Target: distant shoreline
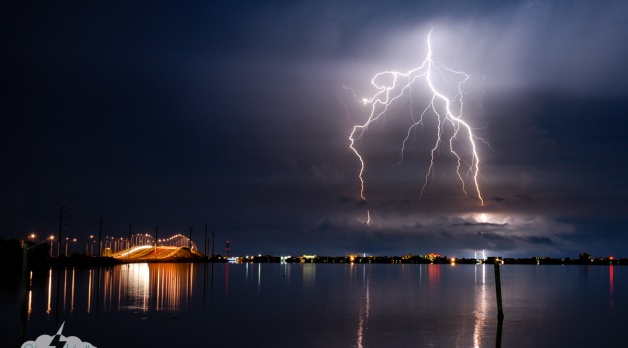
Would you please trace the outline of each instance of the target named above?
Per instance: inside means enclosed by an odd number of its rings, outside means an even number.
[[[26,259],[26,268],[30,269],[75,267],[79,268],[106,267],[119,264],[140,263],[225,263],[229,262],[238,263],[280,263],[303,264],[310,263],[323,264],[477,264],[528,265],[586,265],[615,266],[628,265],[628,258],[601,257],[593,258],[588,253],[582,253],[576,258],[555,258],[544,256],[540,256],[521,258],[506,258],[499,256],[486,257],[482,259],[470,258],[450,258],[439,254],[391,256],[358,255],[334,256],[303,255],[297,256],[275,256],[271,255],[243,256],[232,257],[219,255],[210,257],[199,252],[196,248],[165,246],[124,249],[110,255],[102,256],[91,255],[84,253],[75,253],[69,256],[51,257],[50,245],[44,243],[37,245],[29,242],[22,244],[19,240],[0,240],[0,263],[6,268],[23,268],[23,263]],[[28,246],[25,250],[22,245]]]
[[[438,258],[433,260],[427,259],[404,259],[400,257],[376,256],[369,256],[356,258],[346,257],[318,257],[310,258],[296,257],[284,258],[277,256],[258,256],[246,258],[227,258],[220,256],[214,258],[202,257],[181,257],[166,259],[119,259],[111,257],[92,257],[79,254],[67,257],[55,257],[35,262],[28,262],[28,268],[47,268],[60,269],[70,267],[81,268],[108,267],[117,265],[137,263],[249,263],[326,264],[364,264],[398,264],[402,265],[415,264],[460,265],[466,264],[479,265],[485,264],[492,265],[497,261],[500,265],[539,265],[586,266],[619,266],[628,265],[628,259],[613,260],[593,259],[589,260],[569,259],[509,258],[488,258],[487,260]]]

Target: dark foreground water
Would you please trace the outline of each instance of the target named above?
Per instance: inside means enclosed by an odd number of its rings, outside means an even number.
[[[235,264],[130,264],[109,268],[82,270],[40,271],[31,274],[31,289],[25,296],[27,312],[21,317],[19,277],[7,277],[0,288],[1,328],[1,347],[19,347],[25,340],[36,340],[39,335],[54,335],[64,321],[63,335],[77,337],[98,347],[400,347],[584,347],[625,346],[628,342],[628,266],[500,266],[505,320],[500,324],[497,318],[493,265]]]

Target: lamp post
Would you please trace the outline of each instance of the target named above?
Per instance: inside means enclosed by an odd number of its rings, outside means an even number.
[[[47,239],[49,239],[51,244],[50,249],[50,257],[53,257],[53,251],[52,253],[54,241],[54,236],[52,235]]]
[[[34,245],[36,241],[36,237],[35,233],[32,233],[28,235],[27,239],[33,243]]]
[[[67,258],[68,254],[68,247],[69,239],[70,238],[66,237],[66,250],[65,255]]]

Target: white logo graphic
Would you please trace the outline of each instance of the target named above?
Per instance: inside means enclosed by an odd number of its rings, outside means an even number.
[[[88,342],[82,342],[82,340],[75,336],[71,336],[67,337],[62,335],[62,332],[65,322],[63,322],[57,333],[54,336],[44,335],[39,336],[35,341],[28,341],[22,344],[21,348],[97,348]]]

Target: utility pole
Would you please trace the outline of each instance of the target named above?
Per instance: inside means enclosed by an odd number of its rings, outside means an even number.
[[[188,241],[190,252],[190,258],[192,255],[192,228],[190,225],[189,234],[189,241]]]
[[[205,228],[204,245],[204,255],[207,256],[207,246],[208,240],[207,238],[208,226],[209,225],[205,224]]]
[[[215,234],[213,229],[212,232],[212,260],[215,256],[214,249],[215,242],[214,244],[215,238]]]
[[[131,233],[133,226],[129,224],[128,232],[128,236],[127,249],[131,247]]]
[[[62,205],[60,208],[59,231],[58,232],[58,250],[57,255],[58,257],[60,256],[62,237],[62,232],[63,226],[67,226],[67,224],[63,222],[64,218],[64,208]]]
[[[99,248],[98,257],[100,258],[102,255],[102,233],[104,221],[104,220],[101,216],[100,220],[99,235]]]

